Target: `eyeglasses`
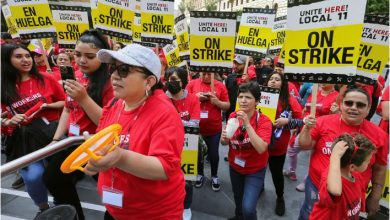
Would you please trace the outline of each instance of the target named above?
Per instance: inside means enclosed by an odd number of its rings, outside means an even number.
[[[366,107],[367,105],[366,103],[360,102],[356,102],[348,100],[346,100],[343,102],[345,106],[350,107],[351,107],[355,104],[357,105],[355,106],[359,109],[362,109]]]
[[[127,77],[129,73],[137,72],[141,73],[145,73],[139,69],[141,68],[139,67],[133,66],[126,64],[122,64],[118,66],[115,64],[111,64],[110,67],[110,74],[113,74],[116,70],[119,77],[124,78],[126,78]]]

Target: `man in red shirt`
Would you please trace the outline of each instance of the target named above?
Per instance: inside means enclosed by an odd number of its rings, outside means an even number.
[[[210,160],[212,181],[211,182],[212,188],[215,192],[220,190],[220,185],[217,173],[218,173],[219,153],[218,151],[219,147],[219,142],[222,130],[222,123],[221,110],[227,110],[230,108],[230,104],[227,90],[224,84],[216,80],[213,81],[214,87],[211,87],[211,75],[215,73],[201,72],[201,78],[191,81],[187,86],[188,92],[194,94],[199,98],[200,104],[200,133],[208,146],[208,155]],[[200,159],[198,165],[198,175],[195,187],[202,187],[204,179],[203,166],[203,160]]]

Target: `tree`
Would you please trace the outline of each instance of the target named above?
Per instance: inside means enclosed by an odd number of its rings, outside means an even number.
[[[389,12],[389,0],[368,0],[366,8],[366,14],[388,14]]]
[[[189,12],[194,10],[195,8],[194,3],[193,5],[193,1],[189,0],[188,2],[187,0],[186,7],[187,11]]]
[[[217,9],[216,1],[212,0],[205,0],[205,5],[206,11],[216,11]]]
[[[185,0],[181,0],[181,1],[178,6],[179,11],[183,14],[185,13],[186,7]]]

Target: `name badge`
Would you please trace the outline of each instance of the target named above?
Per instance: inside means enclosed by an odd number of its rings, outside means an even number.
[[[123,192],[114,189],[106,188],[108,187],[103,187],[102,194],[102,203],[120,208],[124,207],[123,206]]]
[[[69,133],[74,135],[76,136],[79,136],[80,134],[80,126],[77,124],[72,123],[70,124]]]
[[[245,167],[245,163],[246,161],[238,157],[235,157],[234,162],[236,164],[239,166],[244,168]]]
[[[201,111],[200,114],[200,118],[203,119],[207,119],[208,117],[208,111]]]

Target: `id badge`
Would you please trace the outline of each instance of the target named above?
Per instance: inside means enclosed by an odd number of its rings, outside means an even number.
[[[208,117],[208,111],[201,111],[200,114],[200,118],[203,119],[207,119]]]
[[[80,126],[78,124],[72,123],[70,124],[69,133],[70,133],[76,136],[79,136],[80,134]]]
[[[236,164],[239,166],[244,168],[245,167],[245,163],[246,161],[238,157],[235,157],[234,162]]]
[[[123,192],[112,188],[104,187],[103,186],[102,193],[102,203],[120,208],[124,207],[123,206]]]

